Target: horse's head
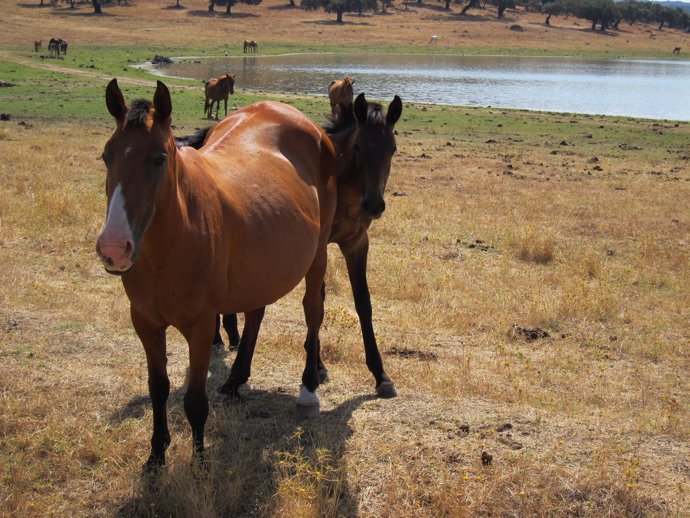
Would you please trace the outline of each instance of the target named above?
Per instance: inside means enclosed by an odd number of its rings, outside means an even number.
[[[226,73],[226,77],[229,85],[229,94],[234,94],[234,92],[235,74],[232,74]]]
[[[396,150],[396,144],[394,128],[402,113],[402,102],[396,94],[385,115],[380,104],[367,102],[363,92],[355,100],[353,111],[356,122],[356,129],[351,138],[352,149],[351,159],[354,165],[354,169],[358,171],[362,191],[361,208],[363,215],[375,219],[379,218],[385,209],[384,192],[390,172],[392,157]]]
[[[116,119],[116,129],[105,146],[102,156],[107,169],[106,190],[108,201],[105,225],[97,240],[96,250],[109,273],[120,274],[127,272],[134,264],[141,247],[141,240],[153,216],[155,203],[165,182],[163,180],[169,167],[168,154],[174,152],[175,147],[171,131],[171,118],[172,106],[169,90],[162,82],[158,81],[153,103],[141,100],[134,101],[129,109],[114,78],[106,88],[106,104],[109,112]]]

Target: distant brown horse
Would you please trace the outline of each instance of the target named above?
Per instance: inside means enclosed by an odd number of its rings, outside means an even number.
[[[675,55],[679,55],[681,50],[681,47],[675,47],[673,51],[674,56]]]
[[[128,107],[115,79],[106,88],[106,104],[117,125],[102,154],[106,167],[107,218],[95,248],[107,272],[120,276],[129,301],[132,324],[146,352],[149,390],[153,408],[153,433],[147,467],[165,464],[165,451],[170,442],[166,409],[169,392],[165,331],[170,325],[178,329],[188,342],[190,365],[184,408],[192,430],[195,453],[204,453],[204,429],[208,414],[206,387],[216,313],[247,312],[250,316],[287,293],[304,278],[307,284],[303,302],[308,327],[307,356],[297,408],[318,411],[318,332],[323,318],[321,294],[327,263],[327,244],[336,205],[335,148],[322,129],[295,108],[278,102],[262,102],[238,110],[210,130],[202,148],[177,147],[171,129],[172,101],[167,87],[158,80],[153,102],[139,100]]]
[[[332,113],[335,114],[337,106],[341,104],[345,106],[351,106],[353,101],[353,85],[355,81],[348,76],[346,76],[341,80],[333,80],[329,85],[328,92]]]
[[[49,42],[48,47],[49,53],[50,51],[55,58],[59,57],[61,50],[61,44],[62,40],[59,38],[51,38]]]
[[[205,100],[204,113],[207,118],[212,118],[213,103],[216,103],[216,114],[215,118],[218,119],[219,106],[220,100],[224,101],[225,116],[227,116],[227,107],[228,97],[230,94],[234,94],[234,85],[235,75],[227,74],[217,79],[213,78],[206,82],[205,87]]]
[[[251,52],[249,53],[255,52],[253,53],[258,52],[258,45],[254,40],[248,41],[250,40],[245,40],[244,43],[244,53]]]
[[[42,47],[42,40],[35,40],[34,44],[35,48],[35,52],[38,52]]]
[[[385,209],[384,190],[390,173],[391,159],[396,150],[394,127],[403,112],[400,98],[395,96],[385,115],[380,104],[367,102],[363,94],[359,94],[353,106],[341,105],[325,126],[325,130],[334,143],[338,158],[337,188],[338,194],[336,211],[329,242],[338,244],[345,258],[364,343],[366,363],[376,382],[376,392],[380,397],[389,398],[397,395],[394,383],[385,372],[375,336],[372,321],[372,309],[367,279],[367,263],[369,243],[368,230],[374,219],[378,219]],[[225,393],[237,395],[239,386],[247,382],[250,375],[253,353],[263,315],[263,311],[245,314],[245,324],[236,358],[229,379],[219,390]],[[327,370],[318,354],[318,362],[320,382],[328,379]],[[323,314],[325,284],[321,299],[320,313]],[[231,326],[223,322],[226,329]]]

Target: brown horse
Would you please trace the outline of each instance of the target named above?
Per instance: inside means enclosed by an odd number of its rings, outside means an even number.
[[[48,47],[49,53],[50,51],[55,58],[59,57],[61,50],[61,43],[63,40],[59,38],[51,38],[49,41]]]
[[[681,47],[675,47],[673,51],[674,56],[675,55],[679,55],[681,51]]]
[[[299,409],[318,409],[318,334],[321,321],[321,291],[327,263],[327,243],[336,204],[335,149],[323,130],[294,108],[274,101],[251,105],[232,114],[209,131],[203,148],[176,147],[171,128],[172,101],[167,87],[159,80],[153,101],[134,101],[129,109],[115,79],[106,88],[106,104],[117,125],[102,154],[106,165],[107,219],[95,246],[107,272],[120,276],[130,303],[132,324],[146,351],[149,390],[153,408],[153,434],[147,467],[165,464],[165,451],[170,441],[166,410],[169,386],[166,364],[166,328],[174,325],[189,343],[189,382],[183,405],[192,429],[195,452],[201,455],[204,448],[204,428],[208,413],[206,386],[216,314],[237,312],[260,313],[256,310],[279,299],[305,278],[304,312],[308,323],[308,352],[298,404]]]
[[[250,40],[244,40],[244,53],[251,52],[249,53],[255,52],[253,53],[258,52],[258,45],[254,40],[248,41]]]
[[[385,209],[384,192],[390,171],[392,157],[396,150],[394,127],[402,112],[402,103],[399,97],[395,96],[385,115],[380,104],[367,102],[363,93],[357,97],[353,107],[341,105],[324,128],[334,143],[338,159],[337,188],[337,206],[329,241],[338,244],[345,258],[363,338],[367,365],[376,380],[376,389],[378,396],[386,398],[395,397],[397,393],[393,382],[385,372],[376,340],[372,322],[372,310],[367,278],[367,261],[369,244],[368,229],[374,219],[378,219]],[[221,392],[237,395],[239,386],[247,382],[250,375],[252,357],[263,313],[245,314],[245,323],[236,359],[227,382],[220,388]],[[319,355],[318,360],[320,382],[328,379],[327,371]],[[325,288],[322,293],[320,314],[323,314]]]
[[[218,119],[219,104],[222,99],[224,102],[225,116],[227,116],[227,106],[228,96],[234,93],[234,87],[235,75],[226,74],[218,79],[213,78],[205,83],[205,103],[204,110],[206,118],[212,118],[213,103],[216,103],[216,114],[215,118]]]
[[[328,92],[332,113],[335,114],[337,106],[342,104],[343,105],[348,106],[352,105],[353,99],[353,85],[355,81],[348,76],[345,76],[343,80],[333,80],[329,85]]]
[[[38,52],[42,47],[42,40],[35,40],[34,44],[35,48],[35,52]]]

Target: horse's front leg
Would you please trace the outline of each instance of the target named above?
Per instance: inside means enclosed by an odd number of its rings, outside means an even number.
[[[227,109],[228,97],[225,97],[224,102],[224,107],[225,115],[227,118]]]
[[[251,373],[251,364],[258,335],[265,311],[265,306],[260,309],[245,313],[245,323],[240,341],[236,358],[233,364],[229,378],[218,390],[221,393],[228,394],[236,397],[240,396],[238,390],[240,386],[248,381]]]
[[[204,430],[209,410],[206,386],[215,326],[215,312],[207,312],[180,330],[188,342],[190,363],[189,368],[188,387],[184,399],[184,409],[192,430],[194,452],[203,459],[204,443]]]
[[[376,382],[376,390],[379,397],[390,398],[398,396],[393,382],[384,370],[382,359],[376,341],[372,320],[372,309],[367,279],[367,262],[369,242],[366,232],[360,238],[347,243],[339,244],[345,258],[356,308],[360,322],[365,351],[366,363],[370,371],[374,375]]]
[[[131,308],[131,319],[135,330],[143,345],[146,354],[148,371],[148,385],[153,411],[153,434],[151,440],[151,453],[145,465],[146,469],[154,468],[165,464],[165,452],[170,443],[170,436],[167,421],[167,401],[169,394],[169,379],[167,373],[166,338],[164,328],[154,326],[133,308]]]
[[[298,416],[303,417],[309,417],[318,416],[320,409],[320,404],[315,392],[320,383],[319,374],[319,332],[323,321],[324,309],[324,300],[322,295],[324,291],[324,280],[327,263],[327,250],[325,245],[318,248],[315,258],[305,278],[306,289],[303,301],[303,305],[307,327],[307,335],[304,346],[306,351],[306,362],[302,378],[302,384],[297,402]]]

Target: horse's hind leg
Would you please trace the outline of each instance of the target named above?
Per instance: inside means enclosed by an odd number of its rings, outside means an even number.
[[[339,245],[345,257],[350,281],[362,332],[367,366],[376,379],[376,391],[379,396],[385,398],[391,398],[398,395],[393,382],[384,370],[382,359],[377,345],[372,320],[372,309],[367,279],[368,236],[364,234],[361,238],[353,242]]]
[[[228,315],[223,315],[223,321],[222,319],[223,326],[228,336],[230,348],[237,348],[240,342],[240,337],[238,331],[238,326],[237,315],[233,313]]]
[[[240,340],[237,355],[232,367],[230,375],[226,383],[217,390],[221,393],[235,396],[239,396],[238,389],[241,385],[247,382],[251,373],[251,364],[258,335],[265,311],[265,307],[260,309],[245,313],[245,322],[241,339]]]
[[[167,362],[165,329],[157,329],[140,315],[132,309],[131,317],[134,328],[142,343],[147,357],[148,377],[148,386],[153,409],[153,434],[151,440],[151,450],[150,455],[145,465],[146,470],[165,464],[165,452],[170,443],[170,436],[167,421],[167,411],[166,407],[169,394],[169,380],[166,366]]]
[[[307,337],[305,341],[306,362],[302,377],[302,386],[297,400],[298,416],[303,417],[309,417],[318,416],[320,409],[320,404],[315,392],[320,383],[319,376],[319,333],[324,313],[323,301],[324,280],[327,263],[327,251],[325,246],[321,246],[317,251],[316,257],[305,278],[306,289],[303,301],[303,305],[307,327]]]

